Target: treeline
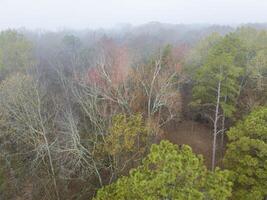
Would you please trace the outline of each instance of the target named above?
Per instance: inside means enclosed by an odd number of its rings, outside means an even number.
[[[164,199],[252,199],[263,200],[267,195],[267,44],[267,31],[245,27],[228,30],[223,33],[213,33],[203,38],[176,41],[172,40],[158,43],[156,38],[149,35],[130,44],[131,40],[109,34],[91,34],[85,37],[86,33],[75,34],[65,33],[34,33],[9,30],[0,32],[0,198],[7,199],[23,198],[42,199]],[[202,156],[195,155],[188,145],[176,145],[164,140],[165,128],[170,125],[188,119],[205,123],[213,130],[212,166],[204,166]],[[223,154],[224,158],[219,160],[217,154]]]

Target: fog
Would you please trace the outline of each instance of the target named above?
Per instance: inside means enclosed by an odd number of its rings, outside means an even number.
[[[177,24],[183,23],[188,24],[196,23],[223,24],[258,23],[267,21],[267,1],[261,0],[196,0],[131,0],[76,0],[22,0],[0,0],[0,29],[15,28],[19,28],[24,27],[28,29],[45,29],[56,30],[64,28],[81,29],[94,28],[110,28],[125,23],[136,25],[154,21]]]

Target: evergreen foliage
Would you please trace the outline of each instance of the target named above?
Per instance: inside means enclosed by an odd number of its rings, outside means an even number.
[[[125,176],[120,178],[114,183],[99,190],[95,199],[96,200],[117,199],[115,200],[148,199],[152,200],[165,199],[175,199],[180,200],[189,199],[187,200],[204,199],[223,200],[228,198],[231,194],[231,183],[228,179],[229,171],[222,171],[217,168],[215,172],[208,171],[204,165],[202,157],[194,155],[189,146],[185,146],[179,147],[167,141],[163,141],[158,145],[152,145],[150,152],[145,158],[142,165],[135,169],[133,169],[128,177]]]
[[[232,176],[234,180],[234,186],[233,199],[238,199],[248,200],[252,199],[259,200],[263,200],[267,195],[267,107],[259,108],[253,112],[242,121],[239,122],[236,126],[231,128],[227,133],[229,140],[228,148],[225,157],[225,166],[229,169],[233,171]]]

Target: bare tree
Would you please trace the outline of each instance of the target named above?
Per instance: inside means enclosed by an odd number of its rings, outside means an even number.
[[[60,200],[59,192],[56,179],[56,175],[52,152],[53,147],[57,141],[57,139],[53,133],[53,118],[55,117],[57,110],[55,109],[50,109],[45,100],[47,97],[45,88],[41,86],[40,82],[27,75],[17,74],[2,84],[1,91],[1,105],[4,113],[9,121],[8,124],[11,129],[10,134],[12,134],[17,143],[21,143],[27,146],[23,149],[20,150],[22,154],[35,153],[31,164],[37,166],[39,161],[48,162],[48,171],[50,174],[54,187],[56,199]],[[25,152],[22,151],[25,149]]]

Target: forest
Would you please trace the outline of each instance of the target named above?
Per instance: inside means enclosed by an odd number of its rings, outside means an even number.
[[[114,29],[42,31],[44,30],[10,29],[0,31],[0,200],[10,200],[172,200],[267,200],[267,24],[245,24],[237,26],[207,25],[177,25],[152,22],[137,26],[124,25]]]

